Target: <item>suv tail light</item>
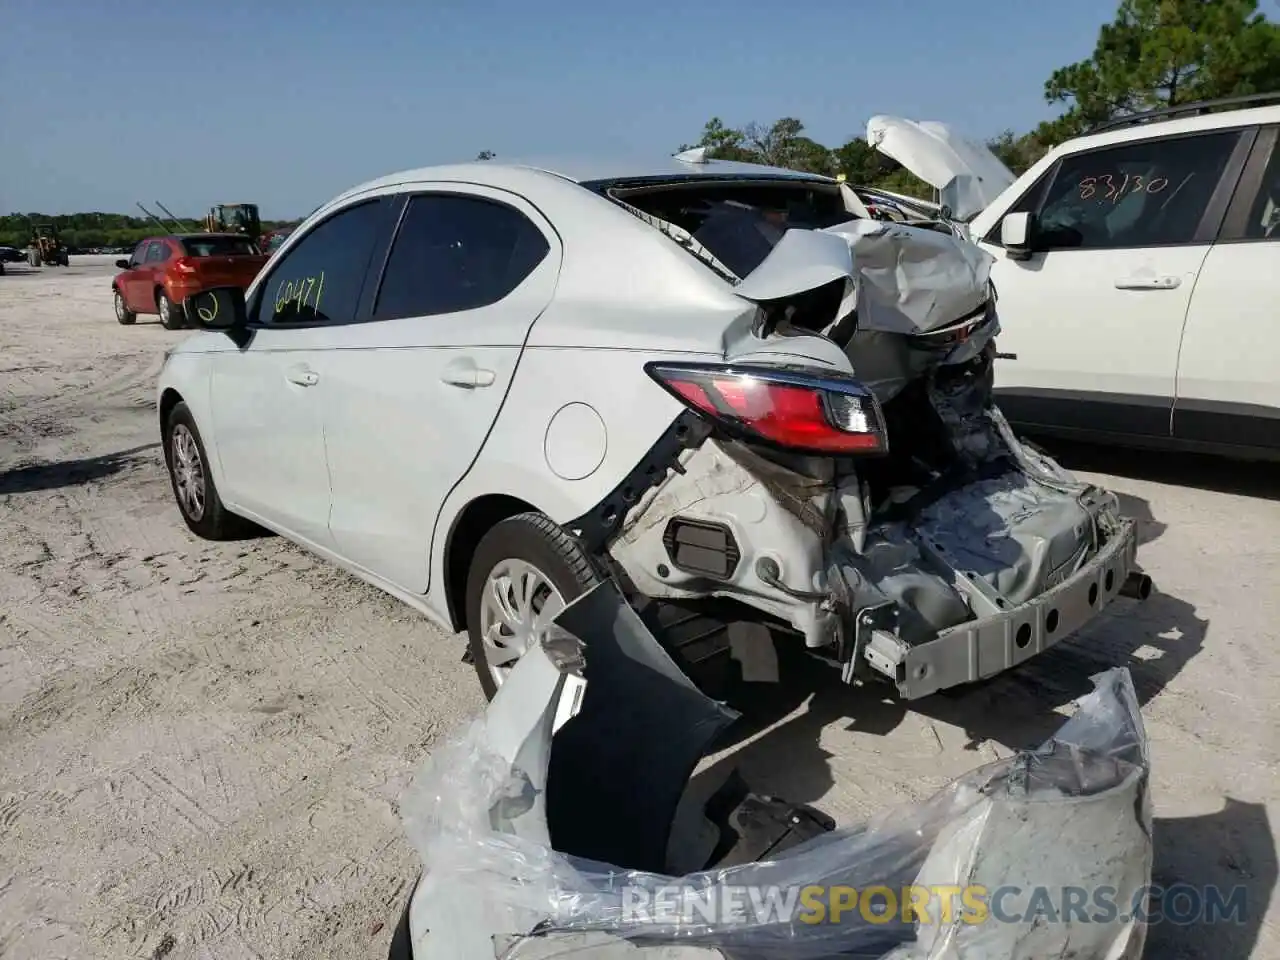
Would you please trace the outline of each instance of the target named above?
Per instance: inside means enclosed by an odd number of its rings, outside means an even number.
[[[179,273],[186,275],[196,274],[197,270],[195,259],[190,257],[181,257],[175,261],[173,265],[175,270]]]
[[[646,373],[683,403],[736,436],[790,450],[832,456],[886,453],[889,447],[881,409],[873,394],[856,379],[772,367],[659,361],[646,364]]]

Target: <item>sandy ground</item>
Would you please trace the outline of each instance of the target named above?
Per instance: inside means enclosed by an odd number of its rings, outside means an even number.
[[[445,637],[397,603],[274,537],[211,545],[190,537],[173,505],[157,442],[152,386],[165,348],[181,338],[148,318],[121,328],[110,311],[109,258],[75,258],[71,269],[11,270],[0,281],[0,900],[0,956],[14,960],[96,957],[290,958],[383,956],[417,863],[398,822],[398,798],[433,740],[481,707],[480,691],[457,638]],[[1280,957],[1276,838],[1280,811],[1280,485],[1273,470],[1083,448],[1062,450],[1065,461],[1123,493],[1127,509],[1144,521],[1141,559],[1159,590],[1144,606],[1121,600],[1101,623],[1020,671],[977,689],[902,706],[867,689],[845,689],[822,667],[784,656],[784,682],[752,693],[754,730],[732,757],[764,788],[823,807],[843,821],[928,793],[954,774],[1046,736],[1095,671],[1119,662],[1133,668],[1155,754],[1156,881],[1246,887],[1250,902],[1242,925],[1154,928],[1148,957]]]

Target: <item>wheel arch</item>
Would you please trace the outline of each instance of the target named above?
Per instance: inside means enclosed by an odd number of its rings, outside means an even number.
[[[174,387],[166,387],[162,393],[158,405],[160,424],[162,435],[170,414],[175,407],[185,399]]]
[[[444,550],[444,590],[447,614],[453,629],[460,632],[467,630],[466,603],[466,584],[472,558],[479,541],[497,524],[513,516],[528,512],[540,512],[537,507],[519,498],[503,494],[487,494],[472,500],[456,517],[449,531]]]

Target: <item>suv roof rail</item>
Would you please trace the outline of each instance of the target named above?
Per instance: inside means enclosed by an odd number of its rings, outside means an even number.
[[[1107,121],[1088,130],[1089,135],[1143,123],[1169,120],[1184,116],[1201,115],[1223,109],[1243,109],[1249,107],[1257,107],[1280,103],[1280,91],[1270,93],[1242,95],[1187,103],[1165,108],[1137,113]]]

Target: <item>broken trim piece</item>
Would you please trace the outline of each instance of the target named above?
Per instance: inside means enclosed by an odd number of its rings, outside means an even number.
[[[587,552],[598,555],[603,553],[620,529],[628,513],[648,491],[662,482],[671,470],[680,470],[679,457],[686,450],[698,447],[712,432],[712,426],[690,410],[681,412],[655,444],[614,489],[591,511],[564,526],[580,540]]]

